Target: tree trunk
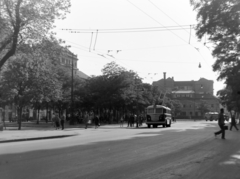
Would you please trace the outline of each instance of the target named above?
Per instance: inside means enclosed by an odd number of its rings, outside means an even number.
[[[18,111],[17,109],[18,113],[18,130],[21,130],[22,114],[22,107],[18,107]]]
[[[17,5],[16,3],[15,11],[16,15],[15,16],[16,20],[14,28],[14,30],[12,38],[12,43],[11,48],[0,60],[0,71],[6,61],[12,56],[15,54],[17,47],[19,34],[21,26],[21,21],[22,23],[20,15],[20,7],[23,0],[18,0]]]
[[[38,106],[37,111],[37,124],[39,124],[39,114],[40,108]]]
[[[46,111],[46,123],[48,123],[49,117],[49,107],[47,102]]]

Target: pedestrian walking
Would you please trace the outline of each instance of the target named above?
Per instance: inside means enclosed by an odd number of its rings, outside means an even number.
[[[63,130],[64,130],[65,116],[63,115],[61,115],[60,120],[61,125],[62,129]]]
[[[53,118],[53,121],[55,125],[57,131],[58,128],[59,129],[60,124],[60,120],[57,114],[55,114]]]
[[[88,112],[85,112],[83,119],[84,125],[85,125],[85,129],[89,128],[88,127],[89,122],[90,118]]]
[[[222,139],[225,139],[225,126],[224,119],[225,121],[224,116],[224,109],[222,108],[221,107],[220,112],[218,118],[218,124],[220,128],[220,130],[219,131],[214,133],[215,137],[220,134],[222,134]]]
[[[133,125],[134,121],[134,115],[132,113],[130,116],[130,120],[129,118],[130,122],[130,127],[133,127],[134,123]]]
[[[125,116],[125,120],[126,120],[128,124],[127,127],[130,127],[130,118],[128,114]]]
[[[236,125],[235,112],[233,112],[231,120],[231,123],[230,130],[232,130],[232,127],[236,127],[234,128],[238,131],[239,130]]]
[[[124,117],[122,115],[120,118],[120,127],[123,127],[124,121]]]
[[[139,116],[135,115],[134,118],[136,122],[136,128],[140,127],[139,126]]]
[[[97,114],[94,119],[95,125],[95,129],[99,127],[99,116]]]

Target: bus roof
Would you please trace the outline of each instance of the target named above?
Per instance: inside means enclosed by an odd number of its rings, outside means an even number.
[[[156,108],[162,108],[166,109],[171,110],[171,109],[165,106],[161,105],[155,105]],[[152,108],[154,108],[154,105],[151,105],[147,107],[147,109]]]
[[[208,113],[204,113],[207,114],[218,114],[218,112],[206,112]]]

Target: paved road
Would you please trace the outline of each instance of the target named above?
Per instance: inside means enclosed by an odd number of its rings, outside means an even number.
[[[167,179],[171,178],[176,179],[209,179],[214,178],[240,179],[239,165],[240,167],[240,145],[239,132],[233,131],[227,131],[227,140],[215,139],[213,135],[214,131],[219,130],[215,122],[189,122],[178,122],[170,128],[164,128],[150,129],[146,128],[134,129],[120,128],[117,126],[107,126],[96,129],[79,129],[79,135],[69,138],[35,141],[0,144],[0,179],[7,179],[70,179],[116,179],[114,178],[135,179]]]

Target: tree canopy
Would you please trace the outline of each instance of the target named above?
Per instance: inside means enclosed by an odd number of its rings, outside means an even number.
[[[239,32],[240,24],[240,0],[190,0],[190,2],[193,7],[197,12],[197,17],[198,23],[196,27],[196,33],[199,39],[201,39],[205,36],[209,41],[205,43],[211,43],[213,47],[212,54],[216,60],[213,66],[213,71],[219,72],[218,80],[224,80],[228,90],[230,89],[234,97],[231,99],[239,100],[238,91],[239,91],[240,83],[239,79],[240,73],[240,59],[239,61],[240,53],[240,30]],[[219,95],[223,93],[220,91]]]
[[[57,19],[63,19],[69,11],[70,5],[70,0],[1,0],[0,27],[2,27],[0,31],[0,69],[9,58],[14,55],[17,49],[18,45],[22,43],[27,44],[31,44],[38,43],[44,38],[52,34],[50,30],[53,28],[54,20]]]

